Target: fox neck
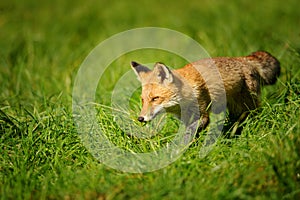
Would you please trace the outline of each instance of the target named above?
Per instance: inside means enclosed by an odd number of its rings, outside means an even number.
[[[183,103],[188,102],[192,99],[196,98],[197,96],[196,94],[198,93],[194,87],[188,82],[186,78],[179,73],[178,74],[177,70],[173,70],[175,71],[172,71],[175,78],[174,80],[174,84],[177,89],[176,93],[179,95],[179,99],[178,103],[180,104]]]
[[[196,89],[192,87],[192,86],[185,78],[175,71],[172,71],[174,76],[174,80],[173,84],[174,93],[178,94],[177,95],[176,99],[173,101],[177,103],[173,105],[173,106],[165,108],[166,112],[173,114],[178,118],[185,118],[182,120],[186,123],[190,123],[191,119],[194,122],[196,118],[199,119],[199,109],[197,96],[198,92],[195,91]]]

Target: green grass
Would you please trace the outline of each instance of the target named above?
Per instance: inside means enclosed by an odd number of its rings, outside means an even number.
[[[0,199],[300,199],[300,57],[299,4],[298,0],[276,1],[203,1],[134,1],[39,1],[0,1],[0,178]],[[243,124],[242,136],[230,139],[223,137],[219,139],[215,147],[205,158],[200,159],[201,139],[196,140],[178,160],[164,168],[153,172],[136,174],[124,173],[110,168],[95,159],[81,142],[72,118],[72,90],[77,71],[84,59],[98,43],[117,33],[133,28],[147,26],[156,26],[173,29],[188,35],[200,43],[213,56],[235,56],[246,55],[259,49],[269,51],[281,61],[282,73],[276,85],[265,87],[262,92],[262,106],[251,114]],[[111,91],[119,77],[130,69],[129,61],[133,59],[145,63],[162,61],[169,65],[179,67],[183,64],[183,60],[169,53],[152,50],[134,52],[124,55],[111,64],[113,70],[107,70],[102,81],[103,85],[98,87],[96,103],[109,105]],[[123,148],[141,152],[163,147],[172,135],[172,130],[165,129],[152,138],[133,138],[123,133],[113,122],[109,113],[98,108],[99,122],[112,142]],[[138,91],[133,97],[133,110],[138,112]],[[175,129],[177,125],[171,118],[171,127]]]

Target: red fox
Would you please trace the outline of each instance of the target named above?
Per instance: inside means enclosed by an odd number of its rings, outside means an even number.
[[[167,66],[161,63],[156,63],[153,70],[151,70],[145,66],[133,61],[131,63],[132,68],[142,84],[142,92],[141,96],[142,102],[142,108],[137,121],[144,122],[151,121],[153,118],[164,110],[177,114],[180,110],[174,108],[189,98],[196,97],[201,117],[200,119],[199,128],[203,129],[209,124],[209,106],[214,99],[218,99],[217,95],[220,85],[214,83],[214,79],[221,77],[223,82],[226,95],[227,107],[230,120],[243,121],[247,116],[249,112],[259,106],[260,85],[271,85],[275,83],[280,73],[280,64],[277,59],[267,52],[263,51],[257,51],[248,56],[240,57],[220,57],[203,59],[186,65],[182,68],[174,70],[170,70]],[[205,81],[206,76],[210,76],[213,66],[217,68],[220,76],[211,76],[209,83]]]

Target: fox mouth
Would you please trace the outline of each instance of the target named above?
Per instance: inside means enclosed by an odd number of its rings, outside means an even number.
[[[164,112],[164,109],[160,108],[156,110],[155,111],[151,116],[139,116],[137,119],[138,121],[142,123],[146,123],[151,121],[158,115]]]
[[[142,123],[146,123],[152,121],[152,119],[155,117],[149,117],[139,116],[137,119],[138,121]]]

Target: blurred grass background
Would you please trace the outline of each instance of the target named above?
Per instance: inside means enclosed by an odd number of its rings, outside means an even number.
[[[167,1],[110,1],[104,0],[96,1],[47,1],[0,1],[0,161],[0,199],[300,199],[300,127],[299,123],[300,67],[300,22],[299,1],[295,0],[238,1],[192,0],[187,2],[166,0]],[[93,159],[80,142],[72,121],[71,98],[73,82],[80,65],[92,49],[102,41],[119,32],[134,28],[148,26],[170,28],[188,35],[200,43],[211,56],[237,56],[246,55],[259,49],[268,51],[280,60],[282,67],[282,75],[276,85],[263,89],[262,107],[249,118],[244,125],[243,133],[239,138],[228,140],[223,138],[214,150],[204,159],[199,159],[198,153],[202,143],[196,143],[175,163],[156,172],[144,174],[126,174],[110,169]],[[116,79],[131,68],[125,54],[115,65],[120,66],[120,71],[110,71],[107,76]],[[136,59],[145,62],[156,62],[158,53],[150,51],[146,53],[141,52]],[[159,53],[161,61],[177,65],[171,55]],[[119,134],[117,138],[131,139]],[[107,89],[112,88],[107,79]]]

